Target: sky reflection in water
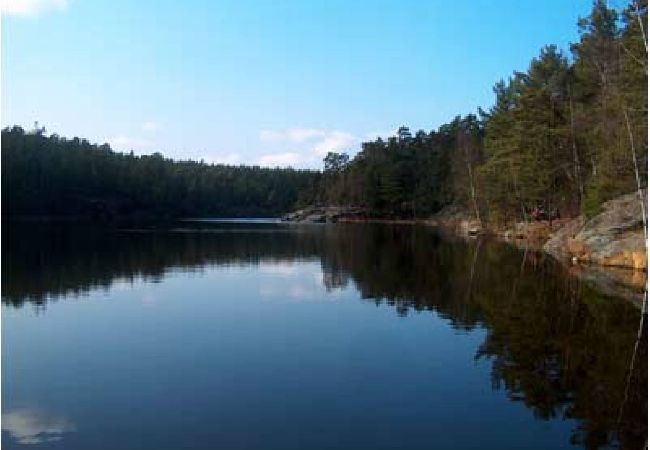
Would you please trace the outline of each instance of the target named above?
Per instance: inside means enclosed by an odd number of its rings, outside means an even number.
[[[300,227],[259,223],[205,223],[192,227],[182,223],[183,232],[165,230],[111,231],[91,229],[24,227],[3,230],[2,291],[3,446],[43,448],[519,448],[596,448],[610,443],[633,449],[645,444],[647,381],[645,338],[632,371],[628,372],[640,313],[631,303],[602,295],[568,275],[558,265],[539,254],[522,252],[493,243],[443,239],[427,228],[364,225]]]

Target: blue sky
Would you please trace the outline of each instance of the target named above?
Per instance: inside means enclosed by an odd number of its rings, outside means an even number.
[[[473,0],[469,1],[300,0],[218,1],[198,0],[2,0],[2,78],[1,125],[19,124],[29,129],[37,119],[50,132],[109,143],[117,150],[150,153],[158,150],[166,156],[219,162],[320,168],[322,157],[328,150],[356,152],[360,142],[379,135],[386,136],[405,123],[413,130],[434,128],[458,115],[492,105],[492,85],[516,69],[523,70],[544,44],[554,43],[564,49],[577,38],[576,19],[589,13],[591,0]]]

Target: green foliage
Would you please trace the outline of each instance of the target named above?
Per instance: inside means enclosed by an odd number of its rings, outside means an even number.
[[[635,0],[620,14],[609,8],[604,0],[596,0],[589,16],[579,20],[580,41],[571,45],[572,61],[553,45],[545,46],[524,72],[515,72],[511,78],[499,81],[494,87],[495,103],[487,112],[479,110],[479,116],[458,117],[428,134],[420,130],[414,138],[407,127],[400,127],[395,138],[364,143],[361,152],[336,175],[324,179],[323,197],[334,203],[352,203],[366,206],[382,214],[405,216],[427,215],[451,203],[463,206],[481,219],[500,224],[524,219],[535,206],[558,211],[561,216],[573,216],[582,212],[591,215],[598,211],[602,202],[647,185],[647,29],[647,0]],[[635,161],[638,168],[638,185],[635,171]]]
[[[191,161],[172,161],[157,153],[141,156],[113,152],[108,145],[95,145],[79,138],[67,139],[54,135],[47,137],[40,131],[27,133],[18,126],[2,130],[2,212],[5,217],[26,216],[93,216],[104,219],[119,217],[150,218],[189,216],[249,216],[276,215],[313,201],[321,175],[314,171],[239,166],[213,165]]]
[[[342,153],[329,152],[323,160],[324,165],[324,169],[326,172],[331,171],[339,171],[345,168],[346,165],[349,161],[349,157],[346,153]]]
[[[587,187],[585,192],[585,196],[583,200],[582,207],[582,212],[587,218],[591,218],[601,212],[603,200],[602,199],[599,188],[594,183],[590,183]]]
[[[430,132],[418,131],[414,136],[406,125],[399,128],[394,137],[363,143],[360,152],[350,159],[347,154],[330,152],[324,159],[324,172],[211,165],[189,161],[172,162],[159,154],[137,157],[132,154],[114,153],[107,145],[97,146],[77,138],[66,140],[54,135],[47,137],[42,127],[30,134],[17,127],[2,132],[3,214],[118,214],[144,211],[158,215],[274,215],[310,203],[363,206],[378,215],[398,217],[427,216],[450,204],[462,206],[479,219],[501,224],[524,219],[535,206],[558,211],[561,216],[596,213],[602,202],[647,185],[647,0],[634,0],[620,13],[609,8],[604,0],[596,0],[589,16],[578,21],[580,41],[571,45],[571,60],[552,44],[544,47],[525,72],[518,72],[494,85],[495,103],[489,110],[458,117]]]
[[[413,137],[408,127],[400,127],[396,137],[363,143],[361,152],[339,169],[331,170],[332,162],[326,162],[324,182],[322,186],[322,197],[329,203],[365,206],[378,214],[407,217],[427,215],[454,201],[466,201],[470,196],[467,186],[467,162],[477,164],[481,157],[482,124],[474,114],[463,118],[459,117],[429,133],[420,130]],[[330,154],[327,158],[334,159],[335,154]]]

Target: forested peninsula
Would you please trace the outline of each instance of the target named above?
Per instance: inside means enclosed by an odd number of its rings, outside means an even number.
[[[145,218],[167,218],[213,216],[277,216],[307,206],[353,207],[363,215],[378,218],[403,219],[427,218],[445,211],[463,211],[483,228],[505,229],[520,221],[594,216],[602,211],[604,203],[625,194],[636,193],[642,206],[647,184],[647,0],[634,0],[620,12],[610,8],[604,0],[596,0],[589,15],[578,20],[579,41],[571,44],[568,55],[554,45],[545,46],[526,69],[494,84],[495,102],[489,109],[459,116],[429,132],[401,127],[394,136],[364,143],[355,155],[331,152],[324,160],[323,171],[212,164],[193,161],[174,161],[156,153],[146,156],[114,152],[108,144],[98,145],[79,138],[67,139],[38,128],[29,132],[15,126],[2,130],[2,218],[45,216],[84,217],[106,220],[122,217]],[[646,210],[642,207],[642,219],[645,225]]]

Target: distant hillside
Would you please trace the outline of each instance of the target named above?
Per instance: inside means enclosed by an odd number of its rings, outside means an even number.
[[[156,153],[147,157],[114,152],[108,145],[97,145],[80,138],[67,139],[54,135],[47,137],[41,131],[25,132],[20,126],[2,130],[2,218],[25,216],[89,217],[106,220],[119,217],[148,218],[200,216],[263,216],[276,215],[312,201],[321,174],[315,171],[238,166],[214,165],[191,161],[174,161]]]

